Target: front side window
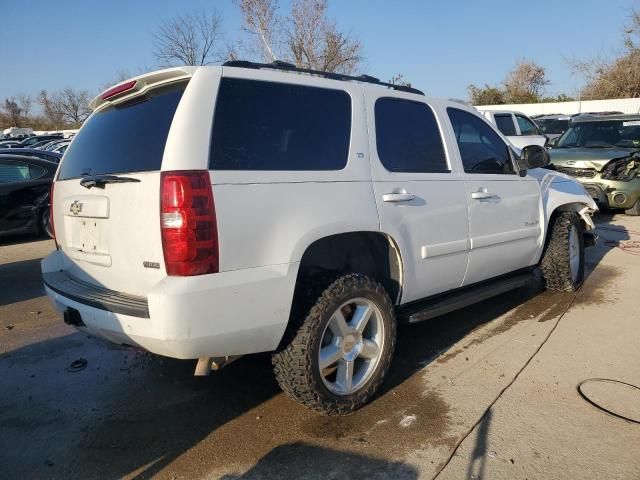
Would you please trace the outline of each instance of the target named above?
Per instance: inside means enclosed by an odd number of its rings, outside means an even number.
[[[522,136],[535,135],[540,135],[539,131],[535,124],[528,118],[521,115],[516,114],[516,119],[518,123]]]
[[[496,132],[482,119],[475,115],[465,111],[454,108],[448,108],[447,112],[453,128],[465,172],[470,173],[493,174],[515,174],[507,146]]]
[[[0,183],[12,183],[30,180],[29,167],[27,164],[20,162],[0,161]]]
[[[395,172],[449,172],[448,166],[440,133],[435,116],[430,107],[423,103],[393,98],[381,98],[376,101],[375,108],[376,138],[378,155],[382,163],[387,170]]]
[[[341,170],[346,166],[349,152],[351,121],[351,98],[345,91],[280,83],[230,78],[223,78],[218,93],[211,139],[210,169],[217,170]]]
[[[497,128],[506,136],[516,136],[517,134],[513,120],[512,114],[495,114],[494,116],[496,123]]]

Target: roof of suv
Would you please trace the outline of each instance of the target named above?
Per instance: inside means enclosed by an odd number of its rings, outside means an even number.
[[[600,122],[623,121],[640,121],[640,114],[633,114],[611,115],[603,115],[581,114],[583,115],[578,115],[572,118],[572,123]]]
[[[280,61],[276,61],[268,64],[237,60],[225,62],[222,66],[176,67],[147,73],[120,83],[102,92],[89,103],[90,107],[95,111],[103,105],[112,101],[118,102],[125,101],[157,86],[190,78],[200,68],[243,68],[253,70],[267,70],[276,71],[285,75],[306,75],[311,77],[327,79],[331,81],[357,82],[362,84],[379,86],[405,93],[424,95],[424,92],[410,86],[383,82],[377,78],[368,75],[352,76],[338,73],[299,68],[292,64]]]

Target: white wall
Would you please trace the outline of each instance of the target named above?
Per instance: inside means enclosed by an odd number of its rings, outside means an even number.
[[[558,102],[527,104],[518,104],[478,106],[477,108],[481,110],[509,110],[518,111],[530,116],[541,114],[570,114],[586,112],[613,111],[620,111],[626,114],[633,113],[633,114],[640,113],[640,98],[632,98],[628,99],[619,99],[601,100]]]

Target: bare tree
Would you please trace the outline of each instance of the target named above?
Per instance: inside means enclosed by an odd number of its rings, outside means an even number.
[[[91,112],[89,107],[90,95],[88,91],[84,90],[76,90],[68,87],[55,95],[54,100],[58,112],[60,112],[62,119],[74,126],[78,126],[84,122]]]
[[[18,104],[22,110],[22,114],[25,119],[27,119],[30,117],[32,104],[32,99],[30,95],[22,93],[18,95],[17,100]]]
[[[510,103],[532,103],[539,102],[542,95],[546,87],[550,83],[546,78],[546,73],[544,68],[531,61],[523,60],[519,60],[514,68],[507,76],[504,82],[506,99]]]
[[[278,59],[278,51],[282,42],[282,21],[278,14],[278,0],[234,0],[234,3],[239,7],[244,18],[244,25],[243,30],[252,36],[254,53],[265,61],[270,62]]]
[[[235,0],[245,19],[244,30],[254,37],[254,51],[258,51],[261,58],[267,61],[279,59],[289,61],[299,67],[331,72],[351,73],[358,68],[362,60],[362,44],[350,34],[339,30],[335,21],[328,17],[328,0],[296,0],[292,2],[290,15],[283,17],[278,16],[278,0]]]
[[[48,128],[55,129],[57,130],[63,128],[64,124],[64,118],[57,101],[53,98],[51,98],[46,90],[41,90],[39,98],[39,102],[42,107],[45,121]]]
[[[15,97],[11,97],[5,99],[2,106],[7,119],[11,124],[11,126],[15,126],[19,127],[22,126],[23,116],[23,111],[18,104]]]
[[[546,77],[545,69],[532,61],[523,60],[519,60],[513,70],[508,73],[503,83],[503,87],[486,85],[479,87],[472,84],[467,87],[470,98],[470,102],[474,105],[488,105],[512,103],[536,103],[542,101],[545,88],[550,83]]]
[[[223,56],[221,52],[222,28],[222,16],[215,11],[208,14],[204,10],[178,16],[161,24],[158,32],[155,36],[155,48],[154,55],[157,61],[164,67],[179,65],[187,65],[194,66],[207,65],[221,60]]]
[[[630,9],[628,24],[623,27],[623,48],[613,60],[601,57],[596,57],[583,61],[575,59],[567,60],[572,69],[586,80],[586,84],[580,92],[583,99],[634,98],[640,96],[640,12],[635,9]]]

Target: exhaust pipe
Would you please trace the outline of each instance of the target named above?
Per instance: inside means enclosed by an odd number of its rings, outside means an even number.
[[[236,356],[214,357],[203,357],[199,358],[194,371],[194,376],[208,376],[212,371],[218,371],[229,364],[238,359],[243,355],[238,355]]]

